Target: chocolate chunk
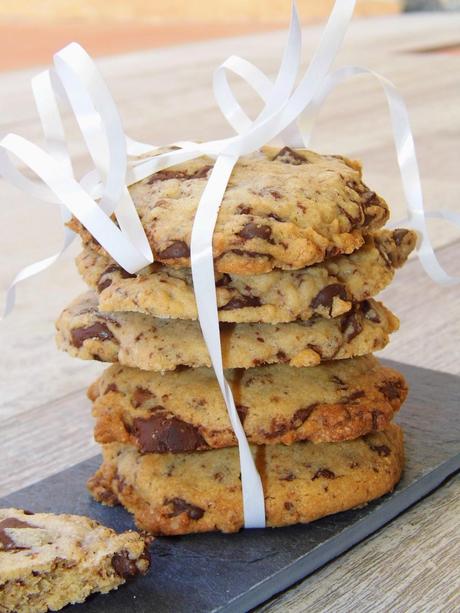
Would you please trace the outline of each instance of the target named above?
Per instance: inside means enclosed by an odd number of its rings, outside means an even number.
[[[336,375],[332,375],[330,379],[334,383],[341,389],[347,389],[348,387],[342,379]]]
[[[169,499],[165,500],[165,504],[171,504],[173,508],[173,512],[168,516],[174,517],[182,513],[186,513],[189,518],[193,520],[198,520],[202,518],[205,512],[205,510],[195,505],[188,503],[184,499],[175,497],[177,498]]]
[[[190,251],[189,247],[185,242],[180,240],[176,240],[170,244],[167,248],[157,254],[159,259],[165,259],[163,260],[171,259],[188,258],[190,255]]]
[[[129,552],[125,550],[118,553],[115,553],[111,561],[112,566],[117,574],[121,577],[127,579],[135,576],[141,572],[140,568],[138,566],[138,561],[143,560],[150,562],[150,557],[147,548],[146,548],[141,556],[137,560],[129,558]]]
[[[293,507],[292,503],[291,503],[287,501],[287,502],[284,503],[284,508],[289,511],[290,509],[291,511]]]
[[[262,305],[259,298],[251,296],[241,295],[242,296],[232,298],[228,303],[218,309],[221,310],[230,310],[243,308],[248,307],[258,307]]]
[[[349,313],[345,314],[342,318],[340,326],[344,338],[344,342],[350,342],[354,338],[361,332],[363,328],[362,323],[357,316],[356,312],[350,311]]]
[[[229,250],[236,255],[244,257],[269,259],[269,260],[273,259],[271,255],[267,254],[263,254],[251,251],[245,251],[238,249]]]
[[[191,175],[190,174],[188,178],[197,179],[203,178],[207,178],[209,171],[214,167],[211,165],[206,165],[197,170]]]
[[[71,335],[72,343],[76,348],[80,348],[85,340],[93,338],[96,338],[102,341],[111,340],[114,338],[112,333],[109,329],[106,324],[97,322],[86,328],[85,327],[75,328],[71,330]]]
[[[315,403],[305,408],[298,409],[295,413],[291,421],[292,428],[299,428],[309,417],[317,405],[317,403]]]
[[[392,269],[393,267],[392,259],[390,253],[388,253],[386,245],[383,241],[375,239],[374,242],[375,246],[377,249],[381,257],[384,261],[385,265],[388,269]]]
[[[150,177],[147,184],[153,184],[157,182],[162,181],[174,179],[182,180],[197,179],[206,178],[209,171],[212,167],[211,165],[206,165],[204,166],[189,174],[189,173],[183,170],[162,170],[157,172]]]
[[[104,279],[105,275],[117,272],[122,278],[134,278],[136,275],[128,272],[121,267],[115,264],[113,264],[106,268],[100,276],[97,286],[98,293],[102,293],[101,292],[112,284],[112,280],[109,278]]]
[[[330,479],[335,479],[336,477],[335,473],[332,471],[326,468],[321,468],[317,470],[315,474],[312,478],[312,480],[315,480],[321,477],[323,478]]]
[[[103,280],[98,282],[97,286],[97,290],[99,294],[100,293],[105,289],[109,287],[112,283],[112,279],[109,278],[111,277],[107,277],[107,278]]]
[[[280,350],[280,351],[277,352],[276,357],[279,363],[286,363],[290,361],[285,352]]]
[[[25,522],[20,520],[16,518],[10,517],[5,519],[0,522],[0,550],[6,550],[8,551],[18,549],[16,550],[29,549],[29,547],[22,547],[17,545],[11,537],[7,534],[6,529],[13,528],[11,529],[33,528],[37,527]]]
[[[251,222],[246,224],[238,234],[242,239],[249,240],[255,238],[260,238],[264,240],[268,240],[271,236],[271,230],[270,226]]]
[[[241,204],[237,206],[236,212],[239,214],[246,215],[250,215],[252,212],[252,208]]]
[[[104,394],[107,394],[109,392],[118,392],[118,388],[116,384],[114,383],[110,383],[106,388],[104,392]]]
[[[405,229],[397,229],[392,232],[392,236],[395,243],[398,247],[400,246],[404,238],[408,233],[409,231]]]
[[[296,477],[292,472],[288,472],[287,474],[280,477],[279,480],[282,481],[288,481],[288,482],[292,481],[296,479]]]
[[[334,298],[337,297],[344,301],[347,300],[347,293],[346,289],[344,285],[338,283],[334,283],[326,286],[321,290],[318,293],[311,301],[311,306],[314,310],[321,306],[327,308],[330,316],[332,314],[333,302]]]
[[[375,452],[380,456],[382,457],[386,457],[390,455],[391,451],[388,446],[384,445],[372,445],[371,444],[370,449]]]
[[[133,407],[137,408],[141,406],[145,402],[152,398],[153,396],[152,392],[144,388],[136,387],[136,388],[131,397],[131,402]]]
[[[365,396],[365,392],[362,390],[356,390],[344,398],[340,401],[342,405],[343,404],[350,403],[356,400]]]
[[[350,228],[353,229],[357,228],[361,226],[364,219],[364,216],[361,208],[359,206],[359,211],[357,216],[354,216],[348,211],[343,207],[341,205],[337,205],[339,209],[345,215],[348,220],[350,224]]]
[[[285,146],[277,153],[273,160],[277,160],[284,163],[295,165],[299,165],[303,164],[308,163],[308,160],[303,156],[289,147]]]
[[[376,432],[379,428],[379,418],[384,415],[383,414],[382,412],[376,409],[372,410],[372,429]]]
[[[240,419],[242,425],[244,422],[247,416],[248,412],[248,407],[246,406],[240,405],[236,405],[236,409]]]
[[[161,453],[171,452],[172,453],[178,453],[206,449],[209,447],[196,427],[175,417],[168,417],[163,414],[157,414],[145,419],[139,418],[133,419],[133,433],[137,440],[140,450],[144,453],[150,452]]]
[[[375,323],[380,323],[381,321],[380,317],[376,310],[372,307],[371,303],[367,300],[365,300],[360,303],[360,308],[366,319]]]
[[[224,287],[230,284],[232,280],[230,276],[226,273],[224,273],[216,282],[216,287]]]
[[[385,380],[382,384],[378,386],[379,391],[389,400],[393,400],[401,398],[403,386],[400,380]]]

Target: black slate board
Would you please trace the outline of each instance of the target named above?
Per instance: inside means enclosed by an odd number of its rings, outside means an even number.
[[[235,535],[209,534],[157,539],[152,546],[153,568],[149,574],[107,595],[94,595],[82,605],[75,605],[71,611],[117,613],[177,612],[247,611],[306,576],[371,534],[435,488],[460,468],[460,378],[446,374],[398,364],[388,363],[404,372],[412,390],[398,420],[405,430],[407,462],[403,479],[393,493],[361,509],[347,512],[319,520],[309,525],[275,529],[243,531]],[[88,515],[118,530],[133,528],[130,515],[122,509],[103,507],[90,499],[85,487],[85,480],[97,469],[100,459],[96,457],[6,497],[0,501],[1,506],[17,506],[36,511],[66,512]]]

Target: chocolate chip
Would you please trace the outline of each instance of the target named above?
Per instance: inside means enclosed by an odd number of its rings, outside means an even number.
[[[376,310],[373,307],[369,300],[365,300],[360,303],[360,308],[366,319],[375,323],[380,323],[381,321],[380,317]]]
[[[276,221],[281,222],[284,220],[276,214],[272,212],[268,214],[268,217],[274,219]]]
[[[390,455],[391,451],[388,446],[384,445],[372,445],[371,444],[370,449],[375,452],[380,456],[382,457],[386,457]]]
[[[230,310],[243,308],[248,307],[257,307],[261,306],[260,298],[249,296],[242,295],[237,297],[232,298],[228,303],[218,309],[221,310]]]
[[[168,417],[163,414],[157,414],[145,419],[137,418],[133,420],[133,433],[137,440],[140,450],[144,453],[154,452],[157,453],[178,453],[206,449],[209,447],[196,427],[175,417]]]
[[[110,383],[106,388],[104,392],[104,394],[107,394],[109,392],[118,392],[118,388],[116,384],[114,383]]]
[[[293,507],[292,503],[288,502],[285,502],[284,504],[284,508],[289,511],[289,509],[290,511]]]
[[[400,246],[404,238],[408,233],[409,231],[405,229],[397,229],[392,232],[392,236],[395,243],[398,247]]]
[[[271,230],[270,226],[261,224],[257,224],[253,222],[249,222],[251,223],[246,224],[238,234],[242,239],[249,240],[255,238],[260,238],[264,240],[268,240],[271,236]]]
[[[350,342],[354,338],[361,332],[363,328],[362,323],[357,316],[356,312],[351,311],[343,316],[342,317],[340,327],[342,333],[344,338],[344,342]]]
[[[273,160],[277,160],[284,163],[295,165],[299,165],[303,164],[308,163],[308,160],[299,153],[295,151],[289,147],[285,146],[277,153]]]
[[[150,556],[146,547],[143,553],[138,559],[130,559],[128,551],[124,550],[118,553],[115,553],[111,561],[112,566],[117,574],[119,576],[125,579],[136,576],[142,570],[138,567],[138,563],[141,559],[150,563]]]
[[[131,404],[136,408],[140,407],[143,403],[147,401],[153,397],[153,394],[147,389],[140,387],[136,387],[136,388],[131,397]]]
[[[114,338],[112,333],[109,329],[106,324],[97,322],[88,327],[75,328],[71,330],[71,335],[72,343],[76,348],[80,348],[85,340],[93,338],[96,338],[102,341],[110,340]]]
[[[315,480],[319,478],[333,479],[337,478],[334,472],[326,468],[321,468],[317,470],[315,474],[312,478],[312,480]]]
[[[171,259],[188,258],[190,255],[190,251],[189,247],[185,242],[180,240],[175,240],[177,241],[172,242],[169,246],[162,251],[158,253],[158,258],[168,260],[166,259]]]
[[[401,381],[397,380],[385,380],[382,384],[378,386],[379,391],[389,400],[393,400],[401,398],[403,386]]]
[[[5,519],[0,522],[0,550],[15,550],[31,549],[28,547],[18,546],[10,536],[6,533],[6,529],[11,529],[34,528],[36,527],[26,522],[20,520],[16,518],[11,517]]]
[[[311,306],[313,309],[317,309],[321,306],[327,308],[330,316],[332,314],[333,302],[334,298],[337,297],[344,301],[347,300],[347,293],[346,289],[344,285],[338,283],[334,283],[326,286],[321,290],[318,293],[311,301]]]
[[[182,513],[186,513],[189,518],[193,520],[198,520],[202,518],[205,512],[204,509],[192,504],[188,503],[184,499],[175,497],[177,498],[169,499],[165,500],[165,504],[171,504],[173,508],[173,512],[168,516],[174,517]]]

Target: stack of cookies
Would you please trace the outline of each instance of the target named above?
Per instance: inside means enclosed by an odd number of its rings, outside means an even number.
[[[265,148],[240,159],[233,172],[222,203],[214,235],[213,247],[224,368],[264,486],[267,526],[280,526],[304,522],[361,505],[392,490],[403,469],[402,432],[392,421],[408,393],[402,374],[380,364],[372,353],[384,347],[400,322],[375,296],[392,281],[395,269],[403,265],[417,240],[412,231],[381,229],[389,217],[386,203],[362,183],[360,164],[339,156],[324,156],[305,150]],[[198,323],[190,267],[190,239],[194,214],[214,161],[200,158],[154,174],[129,189],[153,251],[156,262],[133,276],[119,267],[75,218],[69,225],[82,236],[83,250],[77,260],[78,269],[91,290],[66,308],[57,322],[58,347],[77,357],[115,363],[88,389],[96,421],[95,438],[102,446],[104,463],[88,484],[93,497],[105,504],[120,503],[134,515],[138,527],[155,533],[178,534],[215,530],[234,533],[244,525],[238,447]]]

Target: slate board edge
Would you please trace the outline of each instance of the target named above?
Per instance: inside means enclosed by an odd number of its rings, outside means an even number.
[[[460,470],[460,453],[425,475],[395,496],[388,499],[379,510],[363,518],[354,524],[346,528],[336,536],[323,543],[288,566],[254,586],[246,592],[213,611],[229,613],[240,613],[254,608],[298,582],[374,533],[422,498],[437,488],[448,478]]]

